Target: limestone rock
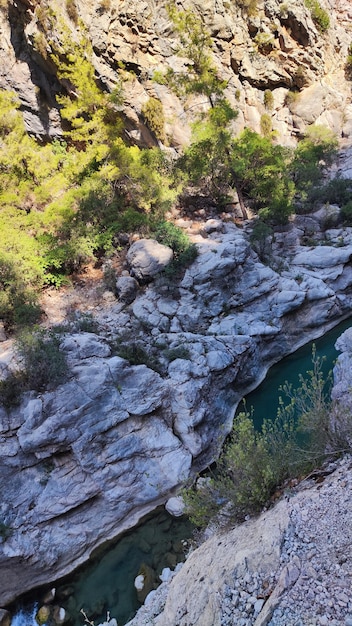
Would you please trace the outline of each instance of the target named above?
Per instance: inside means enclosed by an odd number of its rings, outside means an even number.
[[[134,300],[137,294],[138,290],[138,283],[133,277],[125,276],[120,276],[116,282],[116,292],[119,300],[127,304],[131,304]]]
[[[165,505],[165,508],[168,513],[175,517],[179,517],[183,515],[184,513],[185,508],[185,504],[182,498],[183,497],[177,496],[179,497],[173,497],[168,499]]]
[[[173,257],[173,253],[170,248],[151,239],[142,239],[132,244],[127,254],[127,260],[130,266],[132,275],[140,282],[145,282],[150,280],[170,263]]]

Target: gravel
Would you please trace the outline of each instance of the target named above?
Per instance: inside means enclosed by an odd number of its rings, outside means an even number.
[[[248,573],[242,578],[238,578],[233,572],[233,584],[226,586],[221,601],[222,611],[221,626],[352,626],[352,457],[346,457],[337,464],[337,469],[316,484],[314,489],[302,491],[295,496],[289,496],[290,522],[282,547],[280,565],[277,571],[265,576],[259,573]],[[270,597],[272,606],[269,612],[266,603],[270,604]]]

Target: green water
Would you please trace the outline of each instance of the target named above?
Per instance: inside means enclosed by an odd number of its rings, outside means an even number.
[[[258,427],[262,423],[263,419],[276,417],[280,396],[285,400],[284,394],[280,391],[280,387],[287,381],[296,389],[299,385],[299,374],[305,377],[307,372],[312,369],[312,348],[314,343],[316,350],[316,355],[324,358],[322,369],[324,376],[327,377],[328,373],[332,370],[338,354],[334,346],[337,339],[344,331],[352,325],[352,318],[341,323],[322,337],[307,344],[279,362],[270,369],[266,377],[259,387],[245,397],[245,404],[247,411],[253,406],[254,416],[254,421]],[[237,413],[245,408],[242,401],[237,409]]]
[[[134,581],[144,563],[153,570],[155,587],[160,583],[159,576],[165,566],[174,569],[175,564],[184,560],[187,549],[187,541],[192,535],[194,527],[186,518],[172,518],[164,509],[155,513],[138,527],[127,533],[120,539],[103,550],[91,561],[63,581],[51,584],[48,588],[56,587],[55,604],[64,607],[70,616],[67,626],[84,626],[84,617],[80,612],[81,608],[96,625],[105,621],[108,610],[118,621],[118,625],[121,626],[131,619],[140,606],[134,585]],[[27,595],[17,604],[11,626],[36,626],[34,605],[40,606],[46,589],[42,589]]]
[[[134,529],[104,551],[94,560],[63,582],[50,585],[57,587],[57,602],[69,612],[72,621],[66,626],[83,626],[84,619],[80,612],[81,607],[96,624],[105,621],[107,609],[111,612],[111,616],[117,618],[119,626],[125,624],[134,614],[140,605],[134,585],[134,580],[143,564],[150,566],[158,577],[164,567],[174,567],[175,563],[183,560],[184,550],[181,540],[191,538],[193,528],[186,519],[174,519],[164,511],[155,513],[140,526]],[[326,357],[324,367],[325,375],[332,368],[338,354],[334,347],[335,342],[345,329],[351,326],[352,319],[342,323],[323,337],[308,344],[272,367],[265,379],[258,388],[246,397],[246,408],[253,406],[255,420],[259,426],[263,419],[276,415],[280,393],[278,388],[288,380],[296,388],[299,384],[299,374],[305,375],[312,365],[312,343],[316,346],[317,355]],[[38,592],[17,606],[17,612],[10,626],[38,626],[34,618],[35,612],[32,606],[39,602],[44,592]],[[240,404],[238,410],[244,409]]]

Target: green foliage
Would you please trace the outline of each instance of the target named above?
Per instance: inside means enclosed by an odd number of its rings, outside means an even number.
[[[291,179],[289,167],[291,155],[290,151],[283,147],[275,144],[267,137],[262,137],[253,131],[245,129],[239,137],[233,143],[231,154],[231,173],[237,189],[251,198],[255,208],[266,221],[271,220],[281,223],[285,223],[293,209],[294,184]]]
[[[169,16],[173,23],[175,31],[180,39],[180,44],[176,53],[190,61],[186,71],[176,73],[170,67],[163,80],[180,96],[186,97],[190,94],[197,94],[206,95],[212,107],[219,98],[223,99],[223,93],[227,83],[219,78],[216,68],[213,64],[211,51],[212,45],[212,40],[209,33],[205,27],[203,20],[190,10],[184,11],[178,11],[173,4],[168,4],[168,10]]]
[[[163,107],[161,101],[155,98],[151,97],[145,104],[142,108],[142,114],[144,118],[145,122],[148,127],[161,142],[165,143],[165,129],[164,127],[165,123]]]
[[[250,16],[252,16],[256,14],[257,10],[257,0],[236,0],[236,4],[241,8]]]
[[[348,203],[352,198],[352,179],[348,179],[337,177],[328,182],[326,185],[320,185],[312,190],[309,195],[310,200],[313,202],[336,204],[341,207]]]
[[[330,26],[330,19],[328,14],[321,6],[318,0],[305,0],[306,7],[310,10],[312,19],[319,31],[322,33],[326,32]]]
[[[342,206],[341,211],[341,216],[343,220],[346,224],[351,225],[352,223],[352,200],[349,200],[347,203]]]
[[[274,106],[274,97],[272,91],[269,89],[268,89],[264,91],[264,105],[268,110],[272,110]]]
[[[139,342],[131,341],[126,342],[122,340],[121,342],[117,342],[114,347],[114,352],[122,358],[128,360],[131,365],[140,365],[144,364],[151,369],[158,372],[160,371],[160,364],[158,360],[148,347],[147,348]]]
[[[347,78],[350,80],[352,79],[352,45],[351,43],[348,49],[348,54],[346,59],[345,68]]]
[[[219,101],[208,113],[207,119],[201,119],[194,124],[191,143],[177,163],[177,168],[185,174],[191,182],[201,186],[205,192],[218,199],[224,196],[227,186],[230,182],[230,155],[232,140],[229,124],[237,117],[237,112],[232,109],[228,102],[224,99]]]
[[[270,136],[272,132],[272,119],[270,115],[265,113],[266,114],[261,115],[260,124],[261,134],[265,137],[270,137]]]
[[[25,388],[25,383],[23,375],[21,372],[16,372],[10,374],[7,378],[0,381],[0,402],[6,409],[10,409],[19,405],[21,400],[21,395]]]
[[[308,130],[304,139],[300,141],[295,152],[292,169],[297,192],[303,201],[308,198],[314,187],[318,185],[322,179],[326,168],[330,166],[336,157],[338,143],[335,134],[329,129],[323,126],[313,125]]]
[[[327,385],[322,373],[322,361],[313,350],[312,360],[313,366],[305,378],[300,376],[300,387],[295,391],[288,383],[282,388],[288,400],[286,405],[282,399],[276,418],[264,420],[261,430],[255,429],[252,417],[248,412],[240,413],[235,419],[231,435],[220,457],[215,474],[207,480],[202,482],[200,488],[192,487],[185,490],[185,498],[188,514],[197,525],[205,526],[224,505],[232,520],[243,520],[248,513],[256,513],[269,504],[272,494],[289,478],[298,478],[321,463],[326,454],[335,453],[331,445],[333,437],[330,421],[330,404]]]
[[[273,232],[271,227],[267,224],[261,220],[257,220],[254,225],[250,237],[250,241],[253,248],[257,253],[261,261],[264,262],[268,261],[270,256],[271,250],[271,243],[269,240]]]
[[[60,349],[60,339],[58,335],[53,332],[47,332],[38,330],[34,333],[25,332],[19,336],[16,342],[17,350],[23,361],[23,372],[26,388],[38,391],[42,391],[48,388],[54,388],[58,385],[66,380],[68,373],[68,368],[64,354]]]
[[[3,321],[7,330],[12,330],[16,327],[30,326],[38,321],[41,314],[41,310],[37,302],[37,298],[36,293],[27,286],[19,270],[14,266],[9,257],[0,255],[0,317]]]
[[[192,244],[187,234],[182,229],[167,221],[162,221],[158,223],[156,228],[153,233],[154,237],[158,242],[170,247],[173,251],[174,255],[170,270],[174,271],[191,263],[197,257],[197,250],[196,245]]]
[[[188,348],[184,345],[181,345],[174,348],[171,348],[163,350],[163,354],[168,361],[171,362],[177,359],[181,359],[190,360],[190,352]]]
[[[0,536],[3,541],[7,541],[5,540],[10,537],[13,531],[13,530],[4,520],[0,521]]]

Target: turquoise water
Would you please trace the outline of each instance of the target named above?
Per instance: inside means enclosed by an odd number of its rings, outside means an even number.
[[[92,561],[61,583],[51,584],[57,588],[57,603],[68,611],[71,618],[69,626],[83,626],[84,619],[80,612],[81,607],[96,625],[105,620],[107,611],[118,620],[119,626],[129,621],[140,605],[134,585],[134,580],[144,563],[155,572],[154,582],[157,584],[158,577],[164,567],[174,567],[176,562],[183,560],[185,550],[182,540],[191,538],[193,527],[185,518],[175,520],[163,510],[155,513],[141,525],[104,550]],[[312,365],[312,345],[315,344],[317,356],[326,356],[324,367],[325,375],[332,368],[338,354],[334,347],[334,343],[344,330],[352,325],[352,319],[341,324],[321,338],[306,345],[271,368],[262,384],[246,397],[246,408],[253,406],[255,421],[259,426],[262,420],[276,415],[280,393],[278,388],[288,380],[296,388],[299,384],[299,374],[305,375]],[[36,626],[34,604],[40,603],[44,590],[27,597],[25,604],[17,605],[17,613],[10,626]],[[243,409],[240,403],[239,410]]]
[[[279,388],[287,381],[292,384],[293,389],[299,387],[299,374],[305,377],[307,372],[312,369],[312,348],[314,343],[316,350],[316,355],[324,358],[322,368],[325,378],[332,369],[338,355],[334,345],[337,339],[344,331],[352,325],[351,319],[341,323],[322,337],[311,342],[305,345],[272,367],[269,371],[266,377],[259,387],[247,395],[244,400],[247,411],[252,407],[254,412],[253,417],[257,426],[260,426],[263,420],[276,417],[280,395],[285,402],[285,397]],[[245,408],[242,401],[237,409],[237,413]]]
[[[99,555],[66,579],[58,583],[52,583],[48,589],[56,587],[56,596],[54,604],[64,607],[70,616],[67,626],[84,626],[84,617],[80,612],[81,608],[96,625],[106,621],[107,611],[118,620],[118,625],[121,626],[131,619],[140,606],[134,584],[134,580],[144,566],[148,566],[148,571],[152,576],[152,588],[161,583],[159,577],[164,567],[174,568],[177,563],[183,561],[189,545],[187,540],[191,537],[194,527],[185,517],[173,518],[164,509],[155,513],[138,527],[127,533],[119,540],[100,551]],[[15,615],[10,626],[36,626],[34,605],[39,607],[47,589],[42,589],[27,595],[17,606]]]

